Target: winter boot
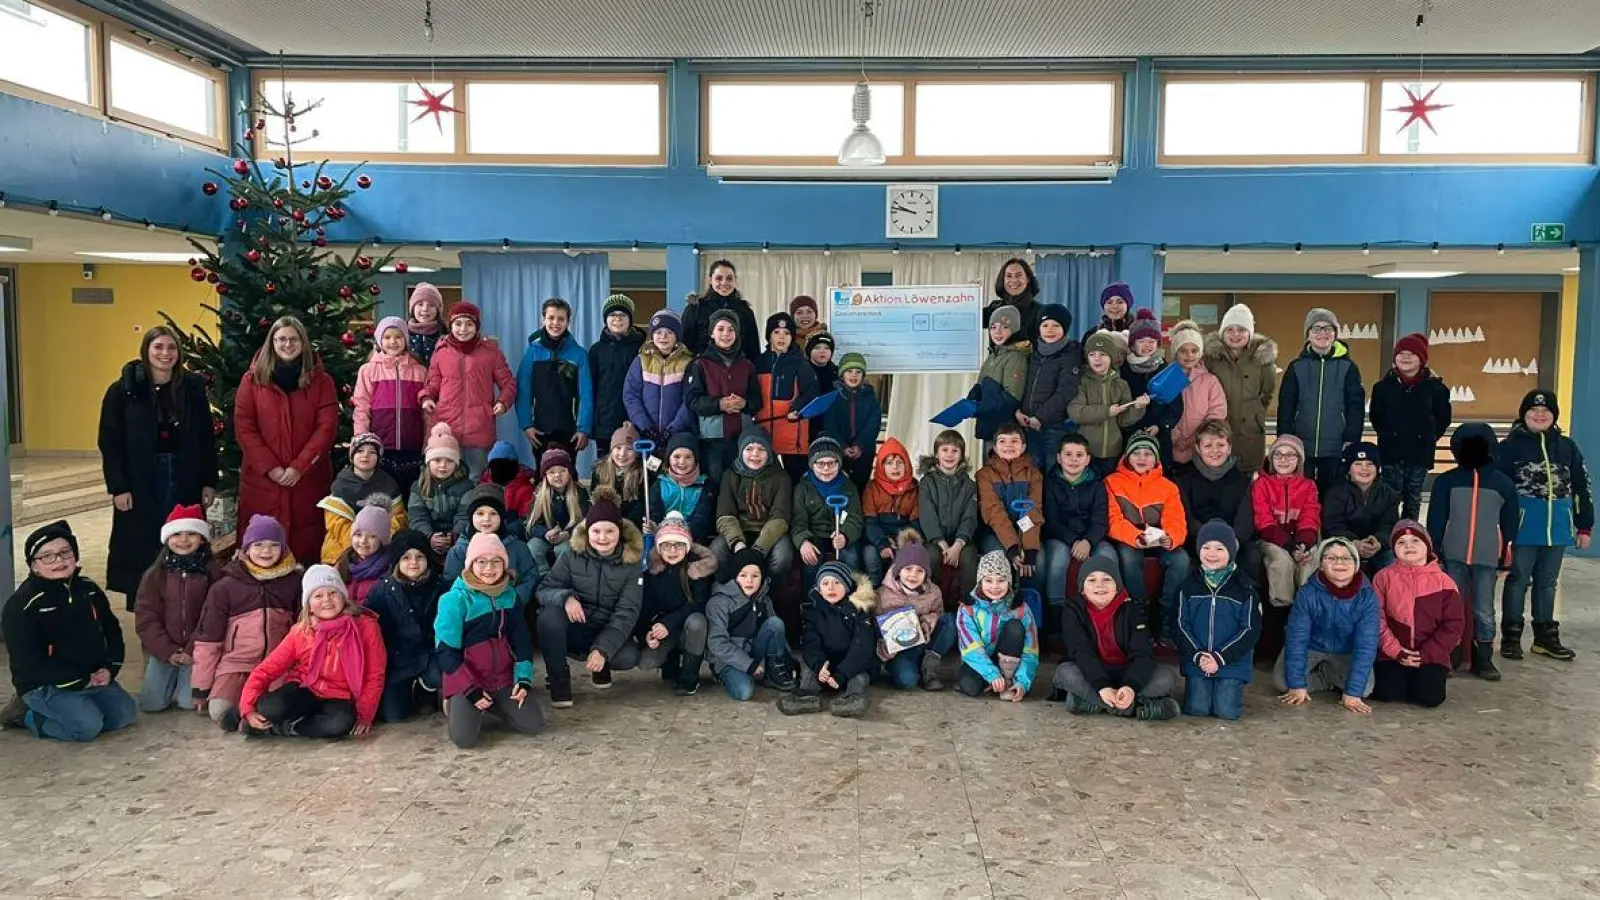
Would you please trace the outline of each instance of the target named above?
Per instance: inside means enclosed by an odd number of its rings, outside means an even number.
[[[931,691],[942,691],[944,686],[938,675],[938,670],[941,660],[940,654],[935,653],[930,650],[925,650],[921,662],[920,672],[921,678],[921,684],[924,690]]]
[[[831,707],[832,715],[843,718],[859,718],[866,713],[868,706],[868,692],[869,676],[863,673],[855,676],[849,681],[843,695],[834,700]]]
[[[613,673],[608,663],[599,671],[591,674],[591,681],[594,687],[598,689],[605,690],[610,689],[613,685]]]
[[[1014,681],[1016,672],[1021,662],[1021,658],[1002,653],[997,655],[997,664],[1002,676],[1009,685]]]
[[[1074,694],[1064,692],[1064,703],[1067,712],[1079,715],[1089,715],[1109,712],[1109,708],[1102,703],[1098,698],[1088,698],[1080,697]]]
[[[1532,652],[1559,660],[1570,661],[1575,658],[1575,652],[1561,644],[1559,633],[1559,622],[1553,621],[1547,623],[1533,623],[1534,637],[1532,645]]]
[[[684,653],[681,658],[681,665],[676,675],[674,693],[679,696],[692,696],[697,692],[701,679],[702,657],[695,655]]]
[[[240,731],[241,716],[236,708],[229,708],[223,712],[217,721],[220,729],[227,733],[235,733]]]
[[[24,718],[28,710],[21,694],[14,694],[4,709],[0,711],[0,729],[20,729],[25,727]]]
[[[552,708],[571,708],[573,704],[573,692],[570,680],[546,682],[550,701]]]
[[[1154,721],[1169,720],[1175,718],[1179,715],[1180,709],[1178,702],[1169,696],[1159,698],[1136,698],[1134,705],[1134,713],[1139,721]]]
[[[673,650],[665,658],[660,669],[660,676],[663,681],[676,684],[680,681],[680,673],[685,660],[681,650]]]
[[[767,657],[764,666],[765,684],[772,689],[787,693],[795,690],[799,683],[799,679],[793,659],[786,653]]]
[[[1501,657],[1510,660],[1522,660],[1525,655],[1520,643],[1523,635],[1524,626],[1522,621],[1503,620],[1502,628]]]
[[[1473,641],[1471,670],[1473,674],[1485,680],[1492,681],[1499,681],[1502,676],[1493,663],[1493,641]]]
[[[781,695],[777,702],[777,707],[783,715],[799,715],[819,712],[821,708],[820,692],[821,686],[815,672],[802,664],[799,687]]]

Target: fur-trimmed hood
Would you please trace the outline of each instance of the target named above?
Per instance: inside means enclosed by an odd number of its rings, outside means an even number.
[[[1246,348],[1246,355],[1242,358],[1247,358],[1260,365],[1275,364],[1278,354],[1278,345],[1269,337],[1253,333]],[[1206,334],[1203,343],[1203,357],[1221,357],[1229,350],[1223,342],[1221,331]]]
[[[847,599],[850,603],[863,613],[870,613],[876,605],[877,599],[877,594],[866,575],[857,573],[856,578],[856,586]]]
[[[644,538],[638,527],[630,521],[624,520],[620,524],[621,538],[622,564],[638,567],[644,557]],[[570,548],[572,552],[580,555],[589,554],[590,550],[587,534],[587,519],[576,524],[573,528],[570,540]]]
[[[699,544],[691,544],[685,561],[688,576],[692,581],[715,576],[718,566],[718,562],[714,554],[706,547]],[[652,547],[649,556],[649,574],[658,575],[665,571],[667,566],[660,553],[659,544]]]

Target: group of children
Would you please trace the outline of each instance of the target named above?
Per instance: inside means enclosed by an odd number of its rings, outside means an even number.
[[[1161,327],[1117,284],[1106,289],[1102,318],[1079,345],[1064,307],[1036,302],[1033,274],[1017,259],[1003,269],[987,325],[992,350],[971,396],[987,454],[973,476],[965,439],[948,429],[918,461],[897,438],[878,439],[882,415],[858,353],[832,361],[833,344],[808,297],[766,321],[766,352],[745,345],[754,324],[727,263],[713,264],[712,289],[681,318],[664,310],[639,329],[628,297],[607,298],[605,335],[585,353],[574,343],[565,302],[550,300],[514,377],[467,302],[443,312],[436,290],[418,287],[409,320],[383,319],[355,390],[357,435],[322,507],[327,531],[319,563],[302,569],[277,522],[259,515],[243,530],[233,562],[217,564],[200,509],[175,509],[137,597],[137,629],[147,662],[138,708],[196,707],[230,731],[334,737],[443,706],[454,743],[473,746],[486,718],[527,735],[544,727],[532,667],[537,637],[551,707],[573,705],[570,660],[580,661],[599,690],[630,667],[656,668],[680,695],[696,693],[705,666],[735,701],[772,687],[785,714],[816,712],[829,692],[835,716],[862,716],[873,681],[939,691],[943,657],[958,655],[957,690],[1020,702],[1030,692],[1045,645],[1062,654],[1051,687],[1071,712],[1172,718],[1180,670],[1185,713],[1238,718],[1266,608],[1289,608],[1275,679],[1288,705],[1326,688],[1363,713],[1367,696],[1437,706],[1464,626],[1462,595],[1473,602],[1473,672],[1493,679],[1494,574],[1511,546],[1501,656],[1520,659],[1524,595],[1533,588],[1534,652],[1570,660],[1554,619],[1554,588],[1565,545],[1587,546],[1593,515],[1581,453],[1560,431],[1552,392],[1531,391],[1506,443],[1481,423],[1458,427],[1451,443],[1459,467],[1436,478],[1425,527],[1415,521],[1433,445],[1450,425],[1448,390],[1428,368],[1425,338],[1404,337],[1371,405],[1378,445],[1360,442],[1364,391],[1330,312],[1308,314],[1304,349],[1283,374],[1277,437],[1266,446],[1262,346],[1247,308],[1231,307],[1216,340],[1181,322],[1163,349]],[[132,721],[134,704],[115,684],[122,637],[101,593],[77,571],[75,538],[61,522],[28,538],[30,576],[4,610],[22,721],[38,735],[79,740]],[[492,431],[511,405],[538,453],[533,469]],[[1169,348],[1186,386],[1165,402],[1151,397]],[[588,485],[575,472],[573,453],[606,428]],[[798,662],[779,606],[799,596]],[[801,410],[832,390],[831,406],[808,419]],[[798,555],[798,594],[786,583]]]

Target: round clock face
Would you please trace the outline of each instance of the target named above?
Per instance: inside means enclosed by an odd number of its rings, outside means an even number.
[[[936,205],[934,196],[930,191],[914,188],[894,192],[889,199],[889,223],[894,234],[904,236],[930,235],[933,231],[936,219]]]

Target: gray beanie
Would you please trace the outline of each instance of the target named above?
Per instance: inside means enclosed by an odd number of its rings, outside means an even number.
[[[1116,562],[1098,554],[1092,554],[1079,565],[1077,585],[1080,596],[1081,595],[1088,576],[1094,573],[1103,573],[1110,576],[1117,585],[1120,591],[1123,587]]]
[[[1003,322],[1009,326],[1011,332],[1015,334],[1021,331],[1022,323],[1020,312],[1014,305],[1003,305],[993,310],[990,317],[991,324],[997,321]]]
[[[1326,308],[1316,307],[1309,310],[1305,318],[1303,332],[1309,334],[1314,325],[1321,324],[1330,326],[1336,333],[1339,329],[1339,323],[1335,314]]]

